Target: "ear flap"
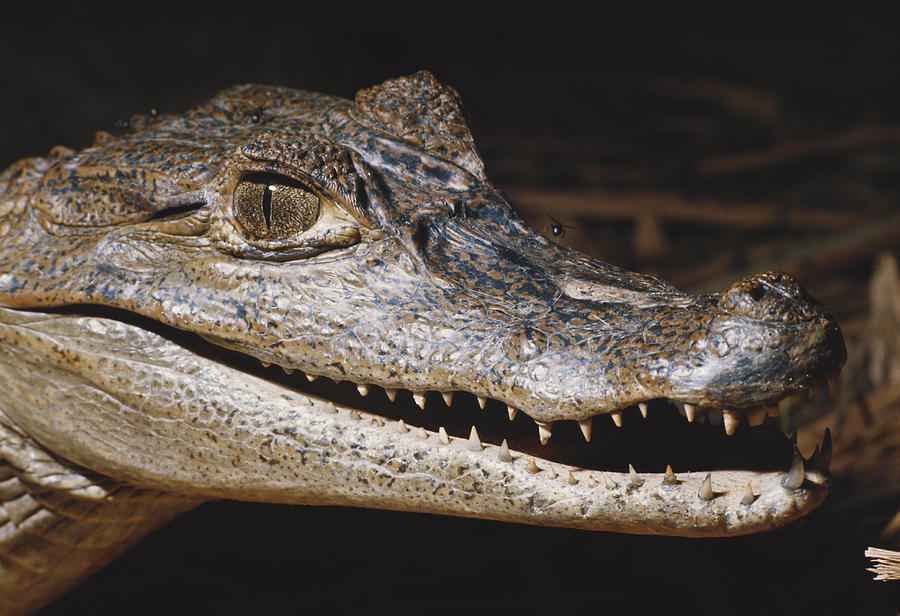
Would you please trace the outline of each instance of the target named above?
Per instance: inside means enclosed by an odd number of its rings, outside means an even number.
[[[483,164],[475,148],[473,140],[465,121],[460,98],[454,89],[439,83],[430,72],[420,71],[412,75],[397,78],[358,92],[355,99],[354,119],[367,126],[385,131],[435,155],[450,161],[482,180],[486,180]]]

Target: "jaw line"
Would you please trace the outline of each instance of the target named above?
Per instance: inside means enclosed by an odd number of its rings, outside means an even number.
[[[806,514],[823,501],[831,482],[826,472],[809,468],[799,489],[783,488],[784,471],[712,470],[710,498],[701,497],[708,471],[681,473],[671,482],[662,474],[586,470],[488,444],[410,426],[285,387],[203,355],[148,328],[105,317],[0,310],[0,327],[6,334],[27,332],[32,343],[15,348],[18,366],[51,368],[53,382],[94,391],[105,401],[113,398],[120,408],[106,434],[86,434],[83,422],[95,420],[89,403],[46,422],[27,416],[33,404],[9,415],[51,451],[78,464],[130,484],[203,497],[305,504],[348,505],[456,515],[537,524],[634,533],[691,536],[724,536],[771,530]],[[188,415],[179,415],[160,393],[192,391]],[[64,346],[80,358],[74,363],[53,350]],[[129,436],[130,455],[123,461],[120,439]],[[142,395],[145,380],[153,383],[152,395]],[[752,503],[744,504],[748,482],[753,493]],[[4,404],[15,406],[13,388]],[[48,400],[49,407],[60,407],[60,400]],[[105,369],[95,369],[102,358]]]

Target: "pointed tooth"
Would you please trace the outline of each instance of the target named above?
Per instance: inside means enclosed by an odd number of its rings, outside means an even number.
[[[589,417],[589,418],[584,419],[577,422],[586,442],[590,442],[592,434],[592,423],[593,419]]]
[[[470,432],[470,436],[468,440],[468,448],[473,451],[483,451],[483,446],[481,442],[475,426],[473,425]]]
[[[537,465],[534,459],[530,457],[528,465],[526,469],[529,473],[537,473],[541,470]]]
[[[405,433],[409,431],[409,429],[402,418],[397,423],[397,428],[398,432]]]
[[[740,423],[742,413],[733,411],[726,410],[722,410],[723,421],[726,433],[728,436],[734,435],[735,432]]]
[[[764,409],[767,416],[772,417],[779,417],[779,408],[777,404],[771,405],[765,405]]]
[[[795,444],[793,454],[791,467],[782,480],[782,486],[787,489],[797,489],[801,487],[805,478],[805,471],[803,463],[803,458]]]
[[[503,439],[500,447],[498,453],[498,457],[500,461],[507,462],[512,462],[513,458],[509,450],[508,444],[506,439]]]
[[[442,425],[439,429],[439,438],[442,444],[446,445],[450,445],[450,439],[445,429]]]
[[[308,373],[305,375],[308,382],[313,382],[319,377],[316,375],[308,374]]]
[[[574,475],[572,471],[569,471],[567,481],[569,485],[577,485],[579,482],[577,478]]]
[[[675,485],[679,483],[671,465],[667,465],[663,480],[664,485]]]
[[[632,487],[638,487],[643,485],[644,481],[638,474],[634,468],[630,463],[628,468],[629,472],[629,485]]]
[[[817,443],[812,454],[811,454],[809,458],[805,458],[805,463],[808,462],[813,465],[815,461],[820,454],[820,445]]]
[[[351,410],[350,413],[351,418],[356,421],[360,421],[362,418],[359,412],[355,410]]]
[[[819,456],[816,461],[816,467],[827,472],[829,470],[832,459],[832,440],[830,428],[826,428]]]
[[[486,405],[486,398],[481,396],[477,396],[477,401],[480,408],[480,409],[484,410]]]
[[[790,414],[793,404],[793,396],[787,396],[778,401],[778,409],[780,414]]]
[[[743,505],[749,505],[753,503],[757,498],[754,494],[751,486],[749,482],[748,482],[744,493],[741,499],[740,503]]]
[[[445,392],[441,392],[441,395],[446,406],[451,406],[453,398],[453,393],[452,391],[449,391]]]
[[[289,375],[293,374],[294,370],[294,369],[288,367],[282,366],[283,371],[287,374]]]
[[[766,416],[766,412],[763,407],[759,407],[751,411],[746,413],[749,425],[753,427],[762,425],[764,421]]]
[[[268,362],[260,360],[261,365],[265,368],[269,368],[271,366],[271,362]]]
[[[640,402],[642,403],[638,403],[638,407],[641,414],[645,420],[648,416],[648,406],[646,403]]]
[[[419,438],[424,440],[429,438],[429,434],[427,430],[426,430],[422,427],[418,427],[417,429],[417,433],[416,433]]]
[[[709,501],[713,499],[714,495],[711,484],[711,473],[708,473],[706,477],[701,484],[698,491],[698,495],[700,499],[705,501]]]
[[[368,395],[370,390],[369,385],[365,384],[358,384],[357,389],[360,395],[364,397]]]
[[[518,412],[518,410],[508,405],[507,406],[508,416],[510,421],[514,420]]]
[[[833,396],[835,392],[837,384],[838,376],[836,375],[827,379],[828,387],[828,394],[829,398]]]
[[[375,417],[371,419],[371,422],[375,425],[382,427],[386,424],[385,423],[383,419],[379,417]]]
[[[623,424],[622,412],[618,411],[614,412],[611,412],[610,415],[612,419],[616,426],[621,428]]]
[[[384,388],[384,391],[389,401],[393,403],[395,401],[397,394],[397,389],[389,388]]]
[[[424,410],[426,401],[426,397],[424,393],[418,392],[413,392],[413,398],[415,403],[420,409]]]
[[[608,489],[614,489],[617,487],[617,483],[611,479],[611,478],[607,473],[603,473],[605,487]]]
[[[542,445],[546,445],[551,435],[552,431],[552,423],[536,422],[538,427],[539,437],[540,441]]]
[[[688,422],[692,423],[694,420],[696,412],[696,408],[694,404],[685,403],[684,408],[685,416]]]
[[[325,408],[326,411],[331,414],[335,414],[338,412],[333,402],[330,401],[326,403]]]

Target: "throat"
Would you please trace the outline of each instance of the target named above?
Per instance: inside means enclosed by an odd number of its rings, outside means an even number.
[[[37,443],[12,427],[10,419],[0,412],[0,476],[2,483],[0,494],[0,516],[3,532],[0,536],[0,616],[27,615],[51,599],[60,595],[115,558],[148,533],[178,515],[191,509],[201,502],[197,499],[127,486],[78,468],[45,452]]]

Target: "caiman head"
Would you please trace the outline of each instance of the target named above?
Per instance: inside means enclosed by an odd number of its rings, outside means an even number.
[[[787,275],[769,272],[743,279],[719,294],[690,296],[661,281],[588,258],[530,229],[488,181],[454,91],[422,72],[358,92],[356,101],[254,84],[231,88],[183,115],[137,117],[123,136],[99,135],[93,147],[25,161],[7,171],[0,259],[0,304],[8,308],[3,344],[7,386],[0,399],[8,419],[55,455],[122,482],[208,498],[358,505],[627,532],[690,535],[738,534],[777,527],[813,509],[827,494],[829,443],[809,461],[766,419],[784,399],[835,378],[846,357],[843,339],[834,317]]]

